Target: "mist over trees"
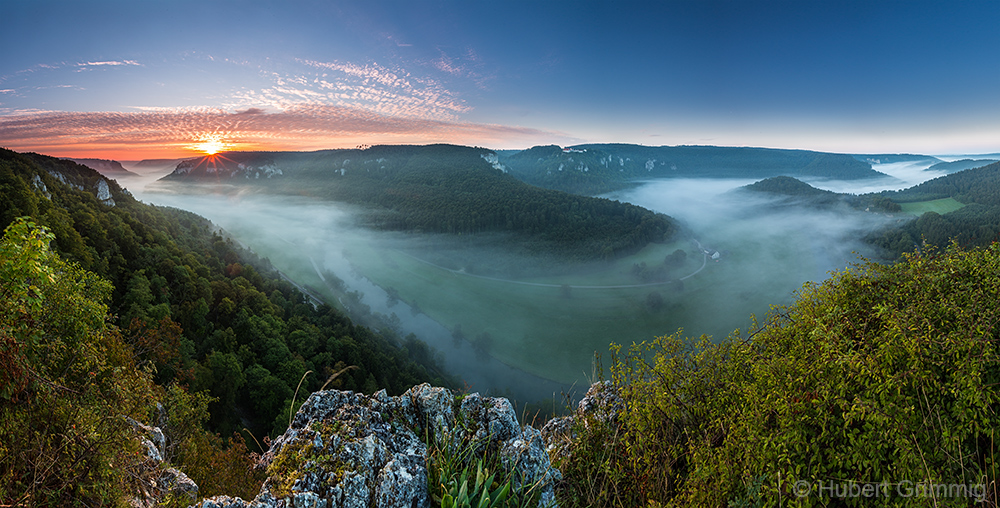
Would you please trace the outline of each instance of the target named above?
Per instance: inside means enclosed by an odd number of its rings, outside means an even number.
[[[925,245],[945,246],[953,241],[965,247],[986,246],[1000,239],[1000,163],[993,163],[985,166],[966,170],[936,178],[904,190],[883,192],[879,195],[898,203],[908,203],[951,198],[966,206],[947,213],[928,211],[916,219],[896,228],[887,228],[868,236],[867,241],[884,249],[889,257],[895,258],[904,252],[910,252]]]
[[[367,212],[362,220],[370,227],[386,230],[464,235],[486,233],[511,233],[517,242],[509,248],[519,248],[529,253],[552,254],[573,260],[611,259],[635,252],[651,242],[659,242],[670,237],[679,230],[670,218],[628,203],[563,193],[528,185],[509,174],[492,159],[497,156],[489,150],[448,145],[423,146],[379,146],[358,150],[344,150],[307,153],[237,153],[187,162],[163,180],[167,182],[219,182],[252,188],[261,192],[301,195],[363,206]]]

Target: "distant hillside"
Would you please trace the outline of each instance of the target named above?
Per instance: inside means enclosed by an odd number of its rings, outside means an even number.
[[[782,175],[842,179],[858,179],[886,176],[871,169],[871,165],[848,155],[806,151],[757,148],[703,146],[665,146],[655,147],[625,144],[591,144],[562,148],[555,146],[539,146],[505,157],[501,160],[515,176],[529,183],[549,188],[584,194],[597,194],[620,188],[643,179],[669,177],[730,178],[765,178]]]
[[[892,213],[900,211],[900,206],[888,199],[876,194],[857,195],[834,192],[816,188],[806,183],[791,177],[780,176],[766,179],[735,189],[736,193],[744,192],[764,194],[782,199],[777,200],[772,204],[780,206],[788,205],[805,206],[817,208],[828,208],[836,206],[845,206],[868,212],[879,212]]]
[[[873,164],[884,164],[905,162],[914,163],[928,163],[932,164],[942,162],[941,159],[932,156],[917,154],[857,154],[853,156],[855,159]]]
[[[249,187],[261,192],[303,195],[364,206],[367,211],[365,218],[368,225],[382,229],[455,234],[508,233],[515,235],[528,251],[553,253],[576,259],[608,259],[633,252],[652,242],[664,241],[679,229],[669,217],[627,203],[573,195],[528,185],[509,174],[494,152],[486,149],[446,145],[424,146],[376,146],[361,150],[329,150],[313,152],[238,152],[184,161],[162,181],[180,183],[223,183]]]
[[[979,159],[975,160],[971,159],[963,159],[951,162],[941,162],[933,165],[927,168],[926,171],[945,171],[951,173],[985,166],[998,161],[994,159]]]
[[[135,173],[146,175],[151,173],[162,172],[168,173],[174,170],[178,164],[187,159],[186,157],[179,159],[145,159],[137,161],[120,161],[123,167]]]
[[[951,197],[963,203],[977,203],[991,206],[1000,205],[1000,163],[995,162],[981,167],[965,170],[930,180],[910,188],[898,191],[885,191],[880,194],[899,203],[930,200]]]
[[[120,162],[114,160],[96,159],[91,158],[75,159],[67,159],[79,164],[86,166],[96,171],[109,178],[117,178],[125,176],[138,176],[138,175],[124,168]]]
[[[898,203],[922,202],[949,198],[968,206],[943,214],[931,211],[924,213],[917,219],[900,228],[889,229],[871,236],[866,240],[885,249],[889,257],[897,257],[903,252],[912,251],[925,243],[942,247],[954,240],[964,246],[985,246],[1000,240],[1000,161],[985,166],[965,170],[930,180],[910,188],[899,191],[886,191],[879,194]]]

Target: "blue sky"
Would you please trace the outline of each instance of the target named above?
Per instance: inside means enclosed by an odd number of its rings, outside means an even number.
[[[520,148],[549,143],[618,142],[654,145],[703,144],[797,148],[842,152],[988,153],[1000,151],[1000,2],[756,1],[577,2],[421,1],[396,2],[196,1],[65,2],[1,0],[5,19],[0,60],[0,146],[60,155],[103,156],[124,159],[189,156],[197,143],[215,139],[234,149],[309,149],[351,147],[361,144],[448,142],[502,148]]]

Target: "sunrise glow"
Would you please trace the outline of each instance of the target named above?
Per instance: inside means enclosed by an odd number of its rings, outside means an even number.
[[[221,137],[216,135],[210,135],[201,138],[201,142],[194,145],[193,148],[208,155],[214,155],[229,148],[229,144],[223,141]]]

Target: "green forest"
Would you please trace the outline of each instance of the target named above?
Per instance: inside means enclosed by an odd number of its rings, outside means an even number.
[[[83,479],[72,474],[89,475],[86,464],[75,465],[78,471],[54,471],[40,480],[50,457],[79,452],[84,455],[61,457],[56,462],[87,459],[95,464],[118,452],[106,442],[123,414],[147,421],[153,400],[163,403],[175,424],[166,429],[178,462],[203,489],[201,494],[224,493],[220,484],[251,474],[244,468],[227,477],[220,464],[245,465],[256,441],[284,432],[290,413],[308,394],[325,386],[371,393],[382,388],[395,395],[420,382],[455,386],[431,359],[426,346],[412,339],[385,336],[355,324],[336,308],[314,304],[261,260],[216,232],[207,220],[185,211],[145,205],[92,170],[69,161],[3,150],[0,154],[0,228],[12,227],[4,241],[4,287],[0,294],[0,366],[0,443],[0,500],[46,489],[55,505],[98,505],[115,473]],[[113,205],[94,196],[100,181],[109,185]],[[97,429],[93,435],[72,432],[75,427]],[[68,448],[59,439],[72,439],[79,450]],[[62,306],[57,297],[77,302]],[[122,396],[120,413],[114,409]]]

